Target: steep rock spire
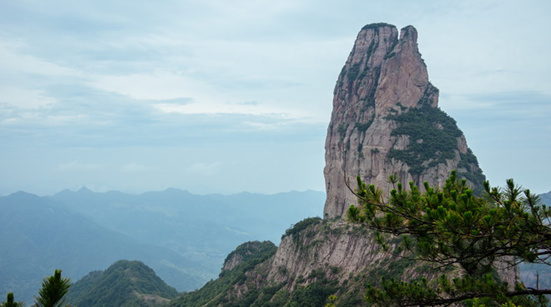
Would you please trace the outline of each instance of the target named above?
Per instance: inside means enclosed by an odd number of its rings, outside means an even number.
[[[339,76],[334,92],[333,109],[326,140],[326,165],[324,170],[327,194],[324,215],[328,218],[342,216],[348,207],[355,202],[355,197],[346,185],[345,181],[355,182],[355,177],[359,175],[366,181],[386,190],[390,189],[387,179],[390,174],[397,175],[404,184],[412,180],[419,186],[425,181],[433,185],[442,185],[452,169],[456,169],[474,186],[480,186],[484,178],[474,156],[468,148],[464,137],[453,120],[438,108],[438,89],[429,82],[427,69],[418,49],[416,28],[409,26],[402,29],[399,38],[397,29],[392,25],[380,23],[367,25],[359,32],[353,48]],[[425,132],[431,132],[434,138]],[[422,129],[422,133],[415,132]]]

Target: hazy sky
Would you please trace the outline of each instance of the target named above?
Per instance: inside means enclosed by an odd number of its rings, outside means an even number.
[[[324,140],[332,106],[332,92],[339,73],[362,26],[376,22],[388,22],[400,28],[412,24],[419,32],[419,48],[428,67],[430,81],[440,89],[440,107],[457,120],[491,184],[501,186],[508,177],[538,193],[551,191],[551,17],[551,1],[451,1],[281,0],[275,1],[189,0],[143,1],[65,0],[0,0],[0,195],[22,190],[43,195],[86,186],[95,191],[118,190],[134,193],[176,187],[199,193],[230,193],[244,191],[267,193],[310,189],[324,191]]]

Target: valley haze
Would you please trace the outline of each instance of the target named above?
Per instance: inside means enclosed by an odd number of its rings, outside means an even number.
[[[118,260],[138,260],[152,268],[159,277],[179,291],[189,291],[200,287],[218,275],[226,256],[240,244],[247,241],[268,240],[278,244],[282,235],[290,226],[306,217],[320,215],[325,197],[323,192],[292,192],[269,195],[243,193],[227,196],[218,194],[206,195],[196,195],[176,189],[132,195],[116,191],[97,193],[84,188],[77,191],[64,190],[52,196],[42,197],[23,192],[14,193],[0,198],[0,245],[8,247],[0,249],[0,294],[3,298],[9,292],[14,292],[16,299],[31,304],[44,277],[52,274],[54,269],[61,268],[64,276],[75,282],[92,271],[104,270]]]
[[[21,190],[40,195],[51,195],[66,188],[77,190],[83,185],[96,192],[118,190],[135,194],[174,187],[200,194],[249,192],[274,193],[295,190],[325,191],[323,176],[324,157],[323,146],[331,111],[332,89],[358,29],[366,24],[382,21],[401,27],[412,24],[424,35],[418,40],[425,60],[431,68],[431,81],[441,90],[440,107],[458,122],[487,177],[493,185],[502,185],[508,177],[537,193],[551,191],[549,153],[551,149],[551,60],[551,42],[544,33],[551,27],[551,2],[547,1],[390,1],[256,1],[168,1],[163,4],[128,1],[55,1],[4,1],[0,3],[0,166],[0,195],[7,195]]]

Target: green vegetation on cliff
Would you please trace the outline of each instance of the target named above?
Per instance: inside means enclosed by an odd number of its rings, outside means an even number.
[[[400,258],[391,253],[382,257],[383,259],[358,272],[342,275],[346,262],[340,266],[310,259],[326,248],[321,241],[328,240],[336,244],[338,240],[356,237],[361,241],[368,235],[363,228],[339,221],[330,221],[317,218],[307,218],[295,224],[287,230],[282,240],[297,246],[292,255],[286,255],[286,261],[302,261],[294,256],[309,258],[301,260],[315,264],[306,274],[300,269],[293,271],[293,264],[274,267],[275,247],[272,251],[271,243],[249,242],[240,246],[226,258],[224,269],[217,280],[211,281],[200,290],[184,294],[172,302],[172,306],[313,306],[324,306],[331,302],[340,306],[362,306],[366,283],[378,284],[380,276],[392,276],[400,279],[411,264],[410,260]],[[304,264],[294,263],[295,266],[304,267]],[[349,243],[362,246],[363,242]],[[268,274],[275,279],[268,279]]]
[[[389,153],[389,157],[403,162],[410,166],[410,172],[413,174],[420,174],[426,169],[441,163],[445,163],[445,159],[454,159],[458,147],[457,138],[462,136],[462,132],[457,126],[455,120],[449,116],[441,109],[432,107],[428,105],[423,105],[419,108],[412,108],[398,115],[390,115],[386,118],[398,122],[398,127],[392,132],[391,136],[399,136],[403,135],[408,136],[410,143],[405,150],[392,149]],[[430,162],[428,165],[424,162]]]
[[[540,202],[538,197],[514,184],[513,180],[508,180],[505,189],[491,188],[488,182],[484,183],[486,198],[476,197],[463,179],[459,180],[453,171],[443,187],[431,187],[425,182],[425,193],[421,193],[412,181],[408,191],[398,182],[388,197],[372,185],[368,186],[358,177],[357,193],[359,206],[351,206],[347,214],[348,219],[360,224],[377,233],[378,240],[383,246],[387,245],[384,234],[403,237],[402,246],[415,259],[433,263],[441,267],[459,266],[464,273],[461,277],[449,276],[445,273],[435,280],[420,279],[407,282],[396,279],[381,279],[381,286],[368,285],[367,300],[378,305],[416,306],[421,305],[446,305],[461,302],[468,304],[491,306],[503,304],[516,304],[520,306],[546,306],[545,294],[551,294],[551,289],[530,288],[523,284],[509,285],[498,276],[497,265],[506,265],[511,274],[512,267],[519,262],[536,263],[550,265],[551,249],[551,210]]]
[[[373,23],[365,25],[362,29],[363,30],[372,29],[377,30],[382,27],[394,27],[396,26],[386,23],[381,22],[379,23]]]
[[[439,164],[445,164],[447,160],[451,160],[456,159],[456,155],[459,154],[458,173],[461,177],[468,179],[473,185],[477,194],[482,193],[482,187],[485,177],[479,167],[477,159],[470,149],[464,154],[459,151],[458,138],[463,135],[462,131],[458,128],[456,121],[439,108],[432,107],[421,99],[420,103],[421,107],[408,109],[401,107],[403,112],[397,115],[388,115],[387,119],[394,120],[399,125],[396,129],[392,131],[391,136],[407,136],[409,140],[408,146],[404,149],[396,149],[392,148],[389,152],[388,157],[406,163],[410,168],[409,172],[414,175],[421,174],[426,170]]]
[[[310,217],[296,223],[293,226],[286,230],[285,234],[282,237],[282,239],[288,236],[294,236],[301,232],[305,229],[311,226],[322,222],[323,221],[321,218],[317,217]]]
[[[247,280],[247,274],[257,269],[256,266],[262,263],[271,257],[276,253],[277,247],[272,243],[268,241],[261,242],[255,241],[245,243],[236,248],[233,252],[228,255],[225,261],[225,266],[231,267],[222,271],[217,279],[209,281],[205,286],[198,290],[184,294],[171,302],[170,306],[209,306],[228,305],[231,301],[233,306],[250,306],[256,300],[265,296],[271,298],[268,293],[279,290],[277,287],[259,289],[253,284],[250,291],[246,292],[241,296],[235,291],[234,287],[244,285]]]

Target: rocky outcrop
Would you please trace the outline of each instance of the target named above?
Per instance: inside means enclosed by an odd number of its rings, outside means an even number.
[[[475,157],[469,149],[464,136],[453,120],[438,108],[438,90],[429,81],[426,67],[417,48],[417,31],[411,26],[402,29],[399,37],[396,27],[386,24],[372,24],[361,30],[351,53],[338,79],[333,102],[333,112],[327,135],[325,176],[327,187],[327,199],[324,212],[326,219],[309,218],[299,222],[285,232],[277,251],[267,243],[243,244],[227,257],[219,279],[210,282],[201,289],[183,296],[175,306],[215,306],[237,304],[252,306],[325,306],[330,295],[336,295],[335,304],[339,306],[364,306],[366,284],[379,285],[382,277],[408,281],[422,277],[432,281],[444,271],[451,277],[461,275],[462,271],[459,266],[443,267],[405,257],[397,247],[402,239],[388,235],[387,239],[388,249],[384,250],[376,241],[374,233],[361,225],[350,224],[344,219],[331,219],[343,215],[346,209],[355,199],[346,182],[360,175],[364,181],[388,190],[387,175],[396,174],[404,184],[411,180],[418,185],[426,180],[432,185],[442,185],[454,168],[475,187],[481,184],[484,178]],[[500,262],[496,266],[502,279],[514,284],[517,280],[515,269]]]
[[[358,35],[353,48],[338,78],[334,93],[333,109],[326,140],[326,165],[324,171],[327,195],[324,216],[330,218],[342,216],[348,207],[356,201],[345,181],[355,182],[355,177],[360,175],[364,181],[386,190],[390,189],[387,179],[390,174],[397,175],[405,185],[411,180],[420,187],[425,180],[432,185],[442,185],[452,170],[456,169],[474,187],[480,187],[484,178],[475,157],[468,148],[465,138],[452,119],[438,108],[438,89],[429,82],[427,69],[417,47],[417,31],[411,25],[402,29],[399,38],[396,27],[386,24],[372,24],[364,27]]]
[[[398,254],[392,252],[393,248],[388,252],[383,251],[380,244],[376,243],[372,232],[368,231],[361,225],[354,225],[342,220],[331,222],[326,220],[310,226],[297,233],[283,237],[276,253],[271,263],[267,279],[277,282],[285,282],[290,290],[297,284],[297,276],[307,277],[312,275],[312,272],[321,271],[327,276],[342,283],[361,272],[377,267],[381,268],[398,258]],[[404,271],[400,271],[395,277],[399,278]],[[419,277],[407,275],[408,278]]]
[[[222,267],[222,271],[230,271],[241,265],[245,262],[250,261],[255,258],[260,254],[274,252],[277,248],[272,242],[266,241],[262,242],[256,241],[249,241],[251,242],[246,242],[237,247],[236,249],[227,256]]]
[[[269,242],[252,242],[244,243],[228,256],[218,279],[210,282],[199,290],[188,293],[171,302],[171,306],[217,306],[236,305],[259,306],[324,306],[330,294],[338,296],[337,306],[364,306],[365,283],[378,284],[382,276],[406,280],[423,276],[431,278],[440,271],[418,263],[414,266],[411,260],[402,257],[394,249],[398,241],[391,242],[391,250],[385,252],[375,241],[373,235],[361,226],[349,224],[343,220],[331,221],[318,218],[310,218],[297,223],[287,231],[277,249]]]

